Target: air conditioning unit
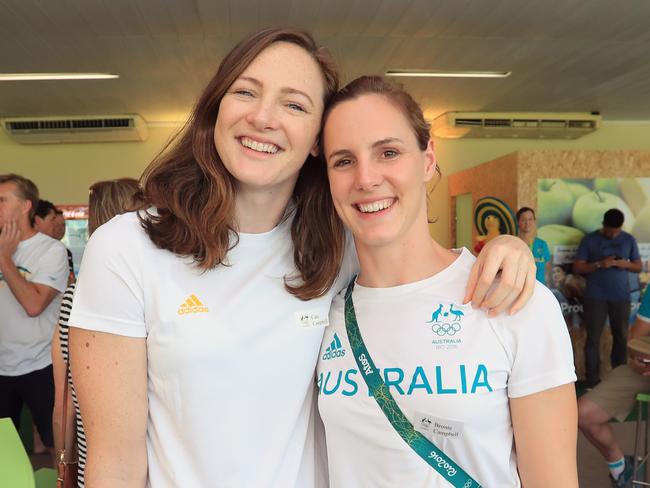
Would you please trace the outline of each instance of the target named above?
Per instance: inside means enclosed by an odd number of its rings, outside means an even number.
[[[539,139],[576,139],[595,131],[601,126],[602,116],[588,113],[548,113],[526,112],[509,113],[503,112],[448,112],[435,118],[432,123],[432,131],[434,136],[442,138],[461,138],[465,137],[480,138],[516,138]]]
[[[137,115],[112,115],[110,116],[46,117],[33,117],[7,118],[2,120],[2,125],[9,136],[18,143],[25,144],[74,143],[145,141],[149,135],[147,125],[143,118]]]

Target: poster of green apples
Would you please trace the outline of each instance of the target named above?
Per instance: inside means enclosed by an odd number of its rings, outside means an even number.
[[[611,208],[617,208],[625,214],[624,230],[634,235],[638,243],[650,243],[650,178],[596,178],[594,179],[538,179],[538,235],[548,243],[551,252],[555,255],[557,245],[560,256],[554,262],[566,262],[566,258],[560,257],[571,248],[576,248],[584,235],[601,228],[604,212]],[[648,256],[643,256],[644,261],[648,261]]]

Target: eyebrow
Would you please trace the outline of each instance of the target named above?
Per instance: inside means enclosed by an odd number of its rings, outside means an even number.
[[[281,93],[286,94],[296,94],[304,96],[313,106],[315,104],[309,95],[303,91],[290,87],[285,87],[281,89]],[[241,76],[237,80],[247,81],[255,85],[260,88],[264,86],[261,81],[255,78],[251,77]]]
[[[403,143],[402,139],[392,137],[388,137],[374,142],[371,146],[373,149],[387,144],[396,143]],[[338,156],[347,155],[353,152],[348,149],[341,149],[336,151],[335,151],[328,156],[328,160],[331,158]]]

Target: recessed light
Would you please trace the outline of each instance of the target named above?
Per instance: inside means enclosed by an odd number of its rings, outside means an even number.
[[[112,79],[119,78],[119,75],[107,73],[0,73],[0,81],[31,81],[54,80],[83,80],[106,79]]]
[[[431,70],[388,70],[385,74],[386,76],[399,77],[445,77],[480,78],[504,78],[510,76],[512,72],[508,71],[453,71]]]

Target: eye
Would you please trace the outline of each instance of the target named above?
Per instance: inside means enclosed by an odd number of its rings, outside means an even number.
[[[352,164],[352,160],[348,158],[344,158],[342,159],[336,160],[333,165],[334,168],[338,168],[347,166],[351,164]]]
[[[387,149],[382,152],[382,157],[386,159],[392,159],[398,156],[399,154],[399,152],[393,149]]]
[[[289,102],[286,106],[292,110],[305,113],[307,112],[304,107],[297,103],[293,102]]]
[[[249,97],[253,97],[254,95],[252,91],[245,89],[241,88],[243,89],[237,89],[233,90],[233,93],[239,95]]]

